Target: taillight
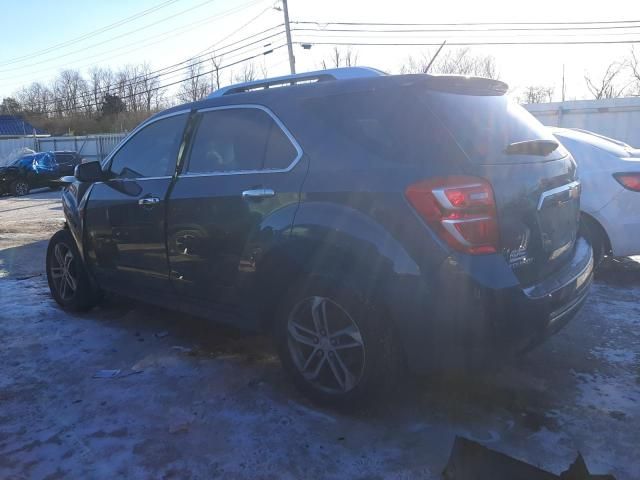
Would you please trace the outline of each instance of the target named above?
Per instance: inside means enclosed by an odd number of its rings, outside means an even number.
[[[625,188],[633,191],[640,192],[640,172],[636,172],[632,173],[617,173],[613,175],[616,180]]]
[[[421,181],[407,187],[405,194],[411,205],[448,245],[459,251],[473,255],[497,253],[498,248],[498,227],[495,200],[492,187],[485,179],[467,176],[452,176]]]

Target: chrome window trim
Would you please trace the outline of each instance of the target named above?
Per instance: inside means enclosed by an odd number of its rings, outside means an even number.
[[[276,169],[268,169],[268,168],[248,170],[218,171],[204,172],[192,172],[185,171],[179,174],[178,178],[219,176],[240,175],[262,173],[285,173],[291,171],[299,162],[303,155],[303,150],[295,138],[280,119],[268,108],[262,105],[256,104],[236,104],[202,108],[197,110],[198,113],[204,113],[212,111],[239,109],[257,109],[266,113],[282,131],[294,147],[297,153],[296,156],[286,168]],[[188,170],[188,162],[185,169]],[[197,129],[195,133],[197,136]]]
[[[118,143],[102,162],[101,165],[103,171],[108,164],[109,166],[112,159],[124,146],[127,143],[140,131],[150,125],[164,119],[184,114],[189,114],[191,110],[187,109],[177,111],[165,114],[145,121],[136,127]],[[161,177],[139,177],[142,178],[163,178]]]
[[[542,193],[541,193],[539,201],[537,206],[537,210],[540,211],[542,208],[546,199],[557,194],[565,191],[569,191],[580,187],[580,181],[574,181],[556,188],[551,189]]]
[[[126,178],[119,178],[117,177],[109,180],[99,181],[93,182],[93,184],[104,184],[114,180],[123,181],[130,181],[139,182],[149,180],[159,180],[172,179],[174,175],[169,175],[165,176],[148,177]]]

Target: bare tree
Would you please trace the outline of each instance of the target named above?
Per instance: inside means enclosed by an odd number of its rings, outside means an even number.
[[[177,94],[178,99],[184,102],[191,102],[199,100],[205,97],[209,93],[210,87],[209,82],[205,79],[203,71],[202,64],[197,62],[196,60],[192,60],[188,66],[184,81],[180,84],[180,88]]]
[[[237,74],[234,79],[236,83],[242,83],[255,81],[257,78],[257,74],[255,66],[253,62],[245,62],[241,71],[240,74]]]
[[[82,111],[89,102],[87,102],[88,90],[87,83],[77,70],[66,69],[60,72],[54,83],[53,88],[55,106],[54,108],[58,115],[68,115]]]
[[[437,57],[429,69],[429,73],[444,74],[452,74],[476,76],[494,79],[499,79],[499,73],[496,66],[495,58],[490,55],[474,55],[468,47],[443,52]],[[427,68],[436,52],[423,54],[423,56],[417,59],[410,56],[401,68],[401,73],[426,73]]]
[[[222,79],[221,75],[222,65],[223,58],[215,55],[215,53],[211,56],[212,68],[212,75],[211,90],[216,90],[221,88],[222,84]]]
[[[635,96],[640,96],[640,52],[636,52],[635,45],[631,49],[629,63],[628,61],[629,68],[631,72],[631,86],[630,93]]]
[[[553,97],[554,92],[554,88],[550,86],[540,86],[532,85],[524,88],[522,93],[518,99],[520,103],[527,104],[542,103],[551,102]]]
[[[52,110],[53,94],[49,88],[43,84],[38,82],[34,82],[28,86],[21,89],[16,95],[26,112],[36,114],[47,114]]]
[[[97,67],[94,67],[89,70],[88,87],[92,97],[92,101],[96,107],[96,111],[99,109],[105,96],[110,93],[112,87],[114,82],[114,75],[111,69],[105,69]]]
[[[336,46],[335,46],[332,51],[331,55],[328,59],[322,60],[321,64],[323,69],[346,67],[356,66],[358,60],[358,56],[357,52],[352,51],[350,47],[343,51]]]
[[[595,99],[600,99],[621,97],[627,86],[620,86],[619,81],[621,73],[623,73],[625,67],[625,63],[616,61],[609,64],[601,78],[597,79],[594,78],[587,73],[584,77],[588,89]]]

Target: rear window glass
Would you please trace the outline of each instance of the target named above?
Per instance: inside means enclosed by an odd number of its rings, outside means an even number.
[[[512,143],[534,140],[555,140],[551,132],[522,107],[505,96],[477,96],[442,93],[427,93],[425,97],[436,115],[445,123],[465,152],[474,163],[490,164],[495,163],[509,163],[514,160],[513,155],[506,155],[503,150]],[[532,161],[539,161],[543,158],[530,156]],[[557,150],[555,154],[560,154],[562,150]]]

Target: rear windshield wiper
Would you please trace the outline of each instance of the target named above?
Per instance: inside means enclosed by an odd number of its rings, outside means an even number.
[[[539,139],[537,140],[530,140],[511,143],[506,147],[505,152],[508,155],[514,155],[518,154],[529,155],[546,156],[558,148],[559,143],[553,140]]]

